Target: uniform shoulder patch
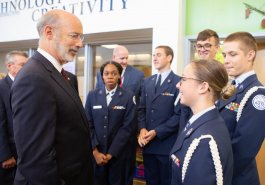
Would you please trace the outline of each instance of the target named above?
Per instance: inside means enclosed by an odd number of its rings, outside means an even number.
[[[265,96],[261,94],[259,94],[255,96],[252,100],[252,104],[254,107],[255,108],[258,110],[265,110]]]

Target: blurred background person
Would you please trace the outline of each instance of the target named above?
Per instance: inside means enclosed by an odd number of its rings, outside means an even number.
[[[191,63],[186,66],[180,81],[177,86],[180,92],[180,103],[190,107],[193,114],[184,128],[179,134],[178,138],[171,151],[171,158],[172,176],[171,185],[212,185],[219,184],[230,185],[232,180],[233,166],[233,158],[232,147],[229,133],[224,121],[215,106],[215,101],[221,97],[226,98],[232,95],[233,91],[225,91],[228,80],[228,76],[223,64],[222,64],[215,60],[199,60]]]
[[[12,51],[7,53],[5,58],[5,62],[8,73],[5,78],[0,80],[0,164],[1,162],[0,171],[0,185],[13,185],[16,169],[16,165],[17,155],[15,145],[13,130],[13,124],[12,113],[10,103],[10,97],[11,87],[14,80],[17,74],[20,70],[26,63],[28,59],[27,53],[20,51]]]
[[[73,61],[77,54],[79,49],[83,47],[83,27],[81,21],[73,14],[63,10],[55,9],[47,12],[38,20],[37,27],[38,33],[40,37],[38,49],[29,60],[16,77],[11,89],[11,102],[13,114],[13,121],[14,135],[18,157],[15,185],[35,184],[42,185],[55,185],[59,184],[70,185],[93,185],[93,160],[89,128],[83,105],[78,95],[65,76],[62,66],[69,61]]]
[[[198,54],[199,59],[214,59],[216,54],[218,51],[220,46],[219,43],[219,38],[218,34],[214,31],[210,29],[208,29],[201,31],[198,35],[196,41],[195,48]]]
[[[120,86],[125,89],[130,91],[134,93],[136,100],[137,106],[139,103],[139,99],[141,91],[141,85],[144,79],[144,73],[136,68],[128,64],[129,54],[128,50],[125,46],[119,45],[113,49],[113,51],[112,60],[119,63],[122,66],[123,70],[121,76],[121,82]],[[132,151],[128,151],[127,156],[126,163],[127,161],[126,170],[126,178],[124,183],[127,185],[131,185],[133,184],[133,180],[136,163],[136,159],[137,137],[137,126],[138,128],[137,117],[135,120],[134,127],[129,144],[132,146],[129,149]],[[96,87],[103,87],[104,85],[100,73],[97,73],[97,83]]]
[[[132,136],[131,132],[134,132],[135,116],[135,98],[132,92],[124,89],[119,86],[121,82],[122,66],[118,63],[113,61],[109,61],[101,66],[100,71],[101,76],[105,85],[105,86],[89,92],[85,107],[91,130],[94,160],[95,176],[96,185],[125,185],[126,171],[125,171],[127,163],[127,155],[130,155],[131,150],[130,137]]]

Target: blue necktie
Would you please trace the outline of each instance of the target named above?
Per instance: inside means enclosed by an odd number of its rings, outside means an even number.
[[[155,94],[157,92],[161,84],[161,76],[162,75],[158,74],[158,78],[155,88]]]

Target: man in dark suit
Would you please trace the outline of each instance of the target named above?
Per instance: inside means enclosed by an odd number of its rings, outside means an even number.
[[[28,56],[25,52],[21,51],[12,51],[8,53],[7,52],[5,61],[8,73],[5,78],[0,80],[0,138],[0,165],[1,163],[0,170],[0,185],[12,185],[15,177],[16,165],[17,156],[15,147],[13,131],[13,124],[12,113],[10,105],[10,96],[11,86],[17,74],[27,61],[28,60]]]
[[[140,91],[142,82],[144,78],[144,73],[141,71],[132,66],[128,65],[128,59],[129,53],[126,47],[119,45],[115,48],[114,47],[113,53],[112,60],[117,62],[122,65],[123,71],[121,77],[121,87],[134,93],[136,100],[137,106],[139,102]],[[132,150],[127,152],[127,158],[126,173],[127,175],[125,180],[125,184],[128,185],[132,185],[133,181],[134,170],[135,170],[136,157],[137,137],[136,139],[137,131],[137,121],[135,121],[134,128],[134,132],[133,130],[130,142],[131,147],[127,147]],[[97,73],[97,83],[96,87],[99,88],[103,88],[104,84],[100,73]]]
[[[265,132],[265,123],[264,125],[265,116],[264,112],[265,108],[265,91],[263,86],[258,79],[253,69],[253,65],[257,51],[257,44],[255,38],[250,33],[244,32],[237,32],[231,34],[225,39],[223,49],[224,61],[224,65],[228,73],[228,75],[235,78],[236,93],[226,101],[219,101],[219,110],[226,123],[231,136],[234,159],[234,170],[232,184],[235,185],[260,185],[256,162],[255,158],[264,140]]]
[[[93,185],[93,177],[92,154],[90,135],[88,123],[82,103],[76,92],[65,78],[62,69],[62,65],[73,60],[80,48],[83,47],[83,28],[79,19],[74,15],[63,10],[51,10],[42,16],[39,20],[37,25],[37,29],[40,36],[38,49],[17,76],[13,84],[11,94],[11,102],[13,114],[13,121],[15,141],[17,149],[18,159],[17,170],[14,185],[36,184],[41,185],[56,185],[60,184],[69,185]]]
[[[78,85],[77,76],[72,73],[68,71],[65,71],[67,75],[69,81],[73,88],[78,92],[79,92],[78,87]]]
[[[177,99],[179,92],[175,85],[180,81],[180,77],[173,73],[170,68],[171,63],[173,59],[173,50],[167,46],[158,46],[155,50],[153,63],[158,72],[159,73],[147,78],[144,82],[140,99],[139,112],[139,124],[140,134],[138,140],[139,145],[144,148],[143,153],[145,176],[148,185],[166,185],[170,184],[171,174],[170,170],[169,155],[170,151],[176,140],[178,130],[180,115],[180,107],[177,103]]]

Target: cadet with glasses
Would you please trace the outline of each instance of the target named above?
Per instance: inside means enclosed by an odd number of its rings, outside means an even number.
[[[180,103],[185,105],[191,108],[193,114],[186,125],[184,129],[180,132],[176,142],[173,147],[170,154],[171,159],[172,175],[171,185],[214,185],[218,184],[231,185],[233,168],[233,158],[231,142],[228,130],[215,105],[215,101],[221,97],[226,98],[232,95],[234,91],[226,91],[226,85],[228,81],[228,76],[226,71],[222,64],[215,60],[198,60],[200,61],[195,61],[186,66],[180,81],[177,85],[180,93]]]
[[[200,59],[214,59],[217,52],[218,52],[219,46],[219,37],[215,31],[208,29],[201,31],[198,35],[196,40],[196,44],[194,46],[198,54]]]

